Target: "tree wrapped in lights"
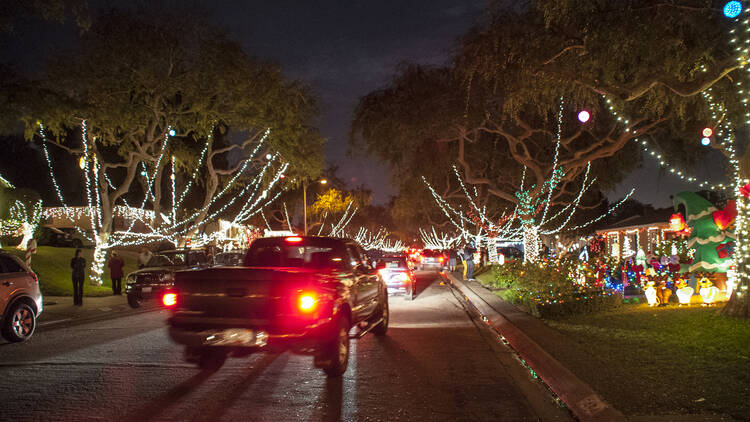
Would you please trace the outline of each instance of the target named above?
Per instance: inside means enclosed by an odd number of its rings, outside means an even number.
[[[452,236],[446,233],[438,233],[435,229],[435,227],[431,227],[430,231],[427,231],[421,228],[419,230],[422,242],[425,246],[425,248],[430,249],[442,250],[451,249],[457,247],[461,238],[460,236]]]
[[[236,221],[244,221],[270,200],[269,190],[277,181],[286,163],[292,164],[287,174],[303,176],[320,172],[322,138],[307,123],[313,115],[314,106],[304,86],[286,81],[277,67],[248,58],[239,46],[195,16],[154,14],[145,9],[132,11],[113,11],[102,16],[81,38],[78,49],[56,57],[41,79],[28,84],[22,98],[29,99],[22,109],[28,138],[40,137],[61,206],[68,206],[52,169],[48,143],[65,150],[80,163],[89,225],[79,229],[97,244],[91,277],[99,283],[106,250],[118,245],[142,243],[186,234],[225,212],[236,212]],[[155,211],[152,221],[144,222],[151,231],[145,234],[127,230],[113,238],[115,206],[139,208],[150,207]],[[218,129],[236,137],[219,147],[212,139]],[[191,183],[203,191],[203,203],[189,195]],[[193,155],[188,152],[197,145],[205,152]],[[271,151],[271,160],[264,164],[259,160]],[[217,157],[224,152],[231,157],[222,160]],[[244,151],[237,162],[234,151]],[[185,201],[199,202],[190,207]]]

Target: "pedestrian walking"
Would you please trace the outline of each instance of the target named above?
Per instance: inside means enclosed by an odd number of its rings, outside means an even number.
[[[113,251],[110,259],[108,263],[108,266],[110,270],[110,275],[112,286],[113,295],[121,295],[121,282],[123,275],[123,271],[124,261],[119,255],[116,251]]]
[[[74,294],[74,306],[82,306],[83,286],[85,275],[85,270],[86,262],[82,255],[81,249],[76,249],[74,258],[71,259],[72,278]]]

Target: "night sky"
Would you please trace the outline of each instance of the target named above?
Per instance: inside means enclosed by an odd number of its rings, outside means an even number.
[[[233,39],[239,41],[248,54],[278,62],[288,77],[308,83],[318,96],[320,112],[319,128],[328,141],[326,148],[326,164],[339,166],[339,175],[353,187],[363,184],[373,190],[375,204],[385,203],[396,191],[390,186],[387,168],[364,156],[347,157],[348,135],[352,112],[360,97],[386,84],[400,62],[407,61],[426,64],[445,63],[463,32],[482,20],[485,0],[458,1],[452,0],[408,1],[258,1],[226,0],[196,3],[212,12],[211,20],[229,31]],[[73,40],[76,29],[70,21],[65,25],[35,20],[20,23],[15,32],[1,47],[4,59],[32,72],[42,56]],[[638,187],[635,198],[661,207],[669,203],[669,195],[692,187],[680,183],[668,175],[661,175],[653,162],[648,157],[644,159],[644,168],[625,180],[610,196],[612,200],[625,194],[633,186]],[[90,1],[94,13],[107,6],[120,7],[130,5],[129,1],[107,2]],[[700,177],[721,175],[707,165],[700,165],[696,169]],[[179,8],[184,2],[169,2]]]

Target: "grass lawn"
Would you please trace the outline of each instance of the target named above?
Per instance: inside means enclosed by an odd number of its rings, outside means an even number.
[[[478,282],[482,283],[484,285],[489,286],[493,285],[494,275],[494,271],[492,271],[492,266],[488,265],[487,266],[481,267],[476,271],[474,275]]]
[[[48,296],[73,296],[70,263],[75,251],[75,248],[61,248],[45,246],[40,246],[32,257],[31,266],[38,276],[42,293]],[[103,286],[94,286],[90,285],[89,275],[90,271],[89,267],[93,257],[93,249],[82,249],[83,255],[87,262],[86,279],[84,286],[84,296],[104,296],[112,294],[111,283],[109,276],[109,269],[105,267],[105,277]],[[137,269],[137,253],[128,251],[118,251],[126,262],[123,271],[125,275]],[[2,247],[5,251],[16,254],[24,260],[25,252],[12,247]],[[123,278],[123,291],[125,281]]]
[[[565,319],[545,322],[565,335],[580,347],[579,354],[547,350],[573,372],[587,382],[609,402],[626,414],[724,413],[745,420],[750,414],[750,321],[720,317],[718,308],[679,308],[672,306],[664,308],[651,308],[646,305],[627,305],[616,311],[572,317]]]

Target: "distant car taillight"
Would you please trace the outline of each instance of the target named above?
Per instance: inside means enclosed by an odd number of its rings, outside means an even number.
[[[313,293],[309,292],[305,292],[299,295],[297,303],[298,310],[304,313],[309,313],[315,311],[317,307],[319,300],[317,295]]]
[[[178,294],[170,291],[163,294],[162,299],[162,303],[165,307],[169,308],[173,308],[177,306],[178,302]]]

